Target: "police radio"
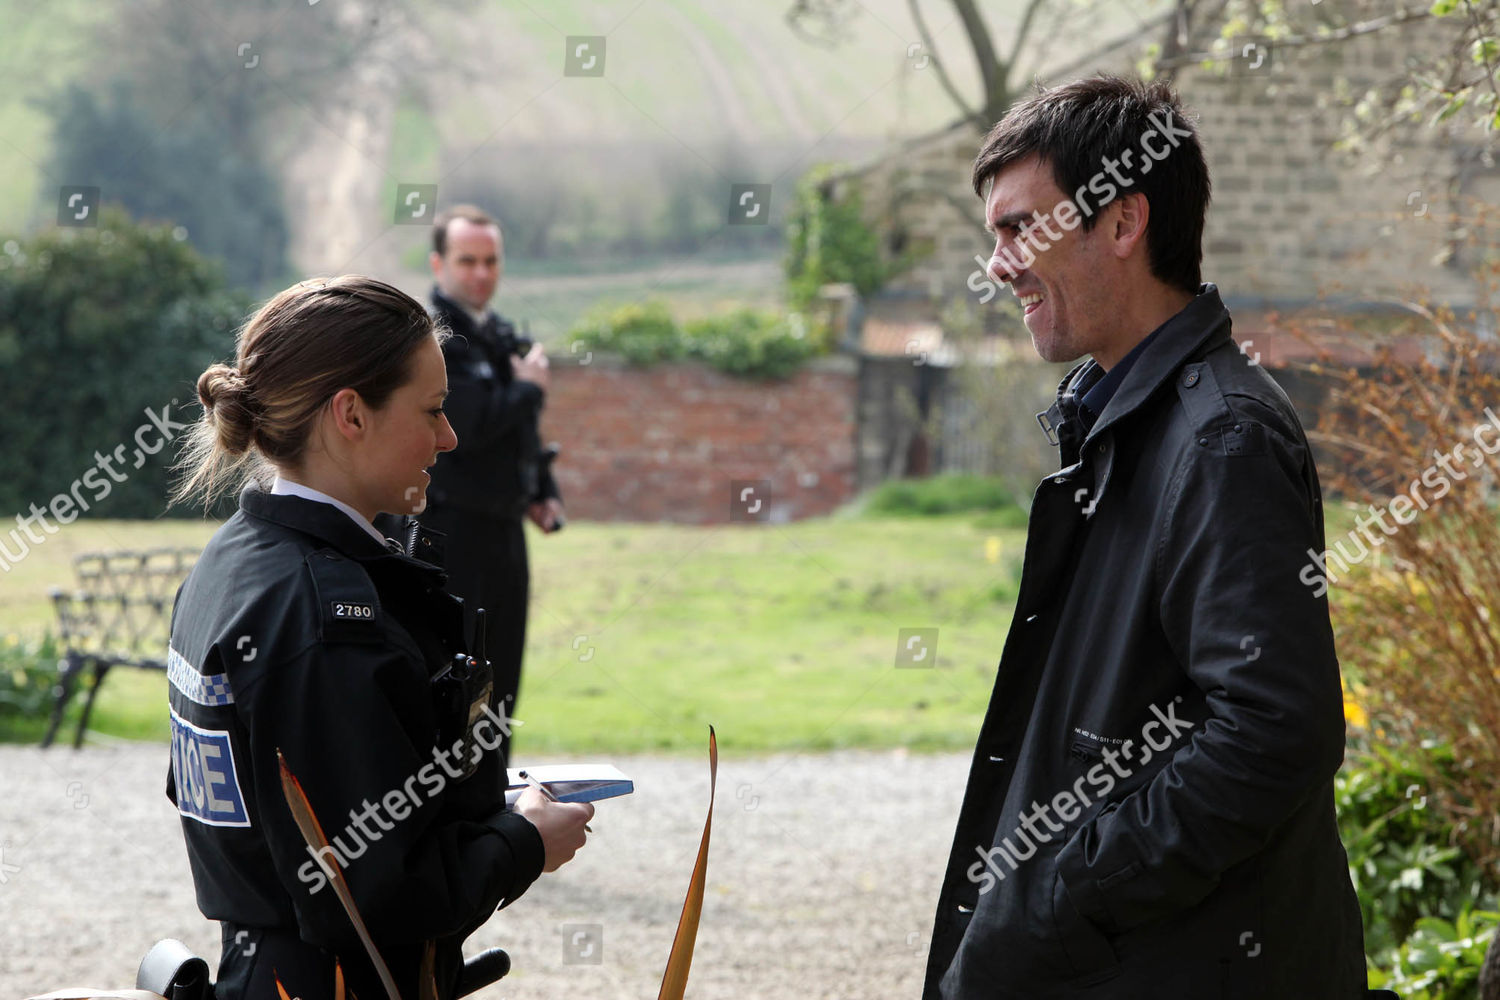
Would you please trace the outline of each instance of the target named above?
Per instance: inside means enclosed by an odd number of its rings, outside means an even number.
[[[479,766],[485,749],[477,742],[474,725],[483,717],[493,698],[493,669],[484,654],[485,624],[485,608],[476,609],[476,635],[473,654],[458,653],[431,681],[434,700],[438,715],[440,746],[444,748],[458,747],[455,755],[461,771],[459,782],[472,776]]]

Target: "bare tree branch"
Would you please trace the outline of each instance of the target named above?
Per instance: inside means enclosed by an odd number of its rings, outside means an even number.
[[[1168,21],[1153,69],[1153,74],[1156,79],[1171,82],[1175,81],[1176,74],[1175,69],[1164,69],[1164,64],[1180,56],[1187,51],[1191,30],[1192,16],[1197,5],[1196,0],[1178,0],[1172,16]]]
[[[1007,78],[1014,67],[1031,28],[1033,20],[1039,9],[1044,6],[1044,0],[1031,0],[1022,16],[1009,57],[1004,67]]]
[[[1267,41],[1270,46],[1279,49],[1296,48],[1333,43],[1376,32],[1392,27],[1407,25],[1431,17],[1430,10],[1423,8],[1405,8],[1393,14],[1360,22],[1329,31],[1311,35],[1292,36]],[[1209,51],[1181,55],[1172,60],[1158,63],[1158,69],[1173,69],[1183,65],[1224,58],[1224,54]]]
[[[984,99],[981,112],[985,117],[992,120],[998,116],[996,109],[1003,111],[1008,101],[1008,91],[1006,78],[1010,67],[999,62],[990,32],[973,0],[951,0],[963,24],[979,68],[984,91]],[[1043,0],[1032,0],[1032,7]]]
[[[1070,76],[1075,73],[1094,64],[1103,56],[1141,39],[1174,18],[1176,13],[1167,13],[1158,17],[1107,42],[1081,57],[1060,67],[1037,74],[1039,79],[1058,79]]]
[[[925,49],[930,65],[936,72],[940,83],[960,110],[964,118],[979,120],[978,112],[969,106],[952,82],[938,56],[936,46],[920,9],[919,0],[908,0],[908,5]]]
[[[1471,0],[1464,0],[1464,5],[1477,39],[1481,40],[1479,50],[1491,92],[1496,100],[1496,114],[1500,116],[1500,94],[1495,81],[1495,70],[1488,57],[1489,48],[1483,44],[1484,30],[1475,11]]]
[[[891,160],[900,158],[918,149],[927,147],[934,142],[941,140],[960,130],[971,130],[976,128],[976,121],[971,119],[958,119],[923,134],[903,140],[891,147],[886,148],[858,163],[830,168],[826,179],[834,181],[858,178],[887,165]]]
[[[1073,38],[1077,32],[1074,24],[1081,16],[1091,12],[1100,0],[1083,3],[1066,3],[1058,5],[1050,24],[1043,28],[1040,23],[1031,29],[1031,34],[1038,39],[1028,50],[1028,54],[1035,57],[1028,60],[1033,69],[1026,77],[1035,76],[1035,69],[1046,65],[1051,56],[1054,45],[1060,40]],[[1021,65],[1018,57],[1013,56],[1013,63],[1008,75],[1013,93],[1019,89],[1022,77],[1017,77]]]
[[[786,13],[784,18],[792,31],[804,40],[828,49],[834,49],[842,39],[840,31],[841,25],[837,15],[837,2],[830,3],[826,0],[796,0]],[[824,33],[820,34],[807,30],[803,24],[804,20],[820,21],[824,28]]]
[[[903,189],[904,194],[923,194],[935,197],[949,205],[959,217],[971,223],[976,234],[985,242],[994,242],[982,219],[982,207],[977,202],[966,203],[954,195],[951,190],[934,188],[930,186],[923,185],[909,189]]]

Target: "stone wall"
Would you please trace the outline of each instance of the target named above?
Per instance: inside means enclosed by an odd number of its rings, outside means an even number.
[[[1182,70],[1176,83],[1189,112],[1198,118],[1215,190],[1205,235],[1204,279],[1217,283],[1229,303],[1292,307],[1327,295],[1348,304],[1386,301],[1425,286],[1437,301],[1467,304],[1474,299],[1467,260],[1443,257],[1461,217],[1463,196],[1500,204],[1500,175],[1479,163],[1464,113],[1436,129],[1421,121],[1403,125],[1361,158],[1335,149],[1347,111],[1336,98],[1341,77],[1355,93],[1401,74],[1408,55],[1436,51],[1453,27],[1429,20],[1328,45],[1273,51],[1253,70],[1247,58],[1225,74],[1194,66]],[[982,229],[982,206],[969,187],[969,173],[982,136],[972,128],[960,127],[896,152],[858,177],[872,219],[893,245],[931,245],[934,253],[888,287],[889,293],[945,301],[963,297],[977,303],[982,275],[974,254],[987,259],[992,244]],[[1126,74],[1131,68],[1123,62],[1098,68]]]

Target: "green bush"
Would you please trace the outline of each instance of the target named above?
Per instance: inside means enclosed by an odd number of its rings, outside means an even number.
[[[1018,505],[1014,504],[989,511],[974,519],[975,528],[988,530],[1027,529],[1029,525],[1029,512]]]
[[[682,360],[687,357],[687,349],[682,332],[665,301],[651,300],[643,303],[628,303],[598,311],[587,318],[569,334],[569,340],[582,340],[590,349],[619,354],[632,364],[646,365],[660,362]]]
[[[1364,921],[1365,949],[1375,976],[1402,994],[1404,1000],[1419,1000],[1429,994],[1412,991],[1436,988],[1440,983],[1458,992],[1435,992],[1433,999],[1475,996],[1458,988],[1462,983],[1475,983],[1489,936],[1494,932],[1499,884],[1455,844],[1453,827],[1425,798],[1432,771],[1444,772],[1457,766],[1447,747],[1395,748],[1378,745],[1354,748],[1334,784],[1338,819]],[[1469,940],[1474,934],[1484,934],[1482,944]]]
[[[52,690],[57,680],[57,663],[60,655],[55,641],[50,635],[38,642],[21,642],[12,635],[0,642],[0,731],[5,728],[11,719],[40,717],[50,706]]]
[[[831,167],[825,166],[810,171],[798,185],[787,233],[787,253],[784,264],[789,300],[800,310],[812,304],[822,286],[829,283],[851,283],[862,296],[869,297],[918,258],[919,252],[904,253],[891,260],[882,250],[879,236],[865,220],[861,195],[853,182],[847,182],[847,191],[840,192]]]
[[[820,350],[801,325],[799,313],[784,317],[773,313],[743,308],[729,313],[689,322],[684,331],[689,350],[693,356],[718,369],[735,375],[780,378],[791,374]]]
[[[1369,987],[1393,989],[1404,1000],[1479,1000],[1479,974],[1488,948],[1500,924],[1500,912],[1473,909],[1466,906],[1453,922],[1433,917],[1420,918],[1412,935],[1400,947],[1391,970],[1377,968],[1370,970]]]
[[[216,260],[233,286],[259,291],[286,283],[290,275],[287,253],[289,234],[277,172],[266,160],[265,151],[248,136],[248,124],[217,103],[220,94],[186,109],[155,109],[156,94],[116,80],[102,96],[72,84],[46,104],[54,120],[54,152],[48,173],[64,182],[100,187],[102,201],[123,206],[133,217],[184,226],[197,250]],[[159,117],[170,112],[170,125]]]
[[[784,378],[794,373],[804,362],[824,349],[820,339],[806,335],[799,314],[784,315],[745,308],[679,325],[663,301],[654,300],[641,303],[631,303],[595,311],[569,333],[568,339],[591,350],[619,354],[630,363],[641,365],[678,361],[697,361],[739,377]]]
[[[967,474],[944,474],[927,478],[891,480],[870,491],[865,498],[863,508],[866,514],[904,516],[932,516],[963,512],[994,512],[999,518],[987,518],[986,527],[1025,527],[1026,517],[1000,479]]]
[[[6,474],[0,481],[0,512],[26,513],[33,502],[41,509],[91,471],[109,490],[81,486],[80,497],[93,500],[84,516],[157,517],[163,512],[177,432],[158,430],[145,411],[182,425],[197,418],[195,382],[207,363],[232,355],[235,328],[250,306],[245,295],[225,290],[220,270],[165,226],[138,225],[117,207],[105,205],[97,228],[47,229],[31,237],[0,238],[0,400],[0,437]],[[97,468],[101,454],[125,479],[120,482]],[[181,506],[172,513],[189,517],[196,512]],[[138,453],[138,444],[159,449],[153,454]]]

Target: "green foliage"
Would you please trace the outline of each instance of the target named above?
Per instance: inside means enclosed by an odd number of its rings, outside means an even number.
[[[8,719],[37,717],[45,713],[51,701],[51,692],[57,677],[57,663],[60,655],[55,640],[49,635],[38,642],[23,642],[11,635],[0,642],[0,726]]]
[[[864,220],[862,202],[858,189],[851,184],[841,195],[836,194],[830,166],[811,170],[798,185],[787,233],[787,255],[784,263],[789,301],[802,310],[815,300],[820,288],[827,283],[850,283],[865,298],[881,288],[890,278],[910,265],[913,255],[905,255],[892,262],[882,252],[879,237]]]
[[[234,328],[250,305],[242,295],[225,291],[219,270],[164,226],[138,226],[119,209],[105,205],[98,228],[50,229],[24,239],[0,240],[0,399],[0,441],[4,442],[5,477],[0,478],[0,512],[27,512],[32,502],[43,508],[91,471],[93,483],[110,487],[83,485],[77,492],[95,510],[112,517],[155,517],[163,511],[175,445],[165,444],[146,409],[181,424],[196,418],[195,378],[209,362],[232,354]],[[99,456],[108,459],[117,476],[106,475]]]
[[[48,730],[61,651],[50,636],[38,642],[7,640],[0,647],[0,743],[36,744]],[[117,667],[107,673],[90,716],[89,730],[124,739],[165,742],[169,737],[166,703],[167,681],[163,672]],[[83,708],[97,681],[93,669],[86,669],[74,679],[73,693],[56,734],[57,741],[71,744]]]
[[[1451,18],[1466,39],[1470,61],[1483,70],[1475,79],[1455,85],[1450,79],[1413,73],[1413,79],[1432,92],[1433,97],[1441,102],[1433,123],[1444,121],[1468,105],[1472,97],[1475,107],[1484,109],[1476,115],[1489,131],[1500,129],[1500,101],[1496,98],[1495,77],[1500,59],[1500,39],[1494,34],[1500,7],[1495,0],[1435,0],[1430,9],[1432,16],[1440,18]]]
[[[792,374],[820,350],[815,338],[808,336],[799,314],[780,315],[771,312],[742,308],[730,312],[688,322],[683,329],[692,354],[711,366],[734,375],[782,379]]]
[[[799,314],[784,315],[745,308],[679,325],[665,302],[654,300],[641,303],[630,303],[594,312],[569,333],[567,340],[583,349],[619,354],[632,364],[642,365],[680,361],[697,361],[739,377],[783,378],[793,374],[803,363],[825,349],[819,339],[806,333]]]
[[[1390,971],[1378,968],[1370,970],[1369,987],[1393,989],[1405,1000],[1479,1000],[1479,974],[1488,948],[1500,924],[1500,912],[1473,909],[1467,904],[1454,921],[1429,916],[1419,920],[1413,933],[1400,949]]]
[[[582,340],[588,349],[620,354],[630,363],[641,365],[684,360],[689,356],[683,333],[665,302],[658,300],[625,304],[598,311],[569,333],[569,340]]]
[[[1359,152],[1366,140],[1404,119],[1440,125],[1467,107],[1472,125],[1481,126],[1490,137],[1500,128],[1500,95],[1494,80],[1500,69],[1500,0],[1433,0],[1425,11],[1434,19],[1418,26],[1437,25],[1431,30],[1447,33],[1435,48],[1439,55],[1422,56],[1413,48],[1406,56],[1399,76],[1389,83],[1368,87],[1355,103],[1340,147]],[[1221,19],[1213,50],[1226,69],[1247,38],[1266,39],[1289,46],[1335,43],[1352,36],[1349,29],[1377,19],[1367,17],[1357,5],[1345,5],[1347,13],[1334,4],[1290,4],[1282,0],[1247,0],[1230,8],[1235,13]],[[1424,14],[1417,5],[1392,5],[1388,15],[1397,25],[1418,22]]]
[[[155,122],[131,89],[117,83],[106,102],[74,85],[48,104],[56,126],[51,174],[64,183],[99,187],[102,201],[123,206],[134,218],[182,225],[198,250],[219,260],[231,284],[253,290],[286,283],[288,231],[278,182],[257,148],[241,139],[242,124],[208,106],[195,107],[165,128]]]
[[[863,508],[866,514],[904,516],[933,516],[972,511],[994,512],[1010,520],[1004,527],[1025,527],[1026,517],[1000,479],[966,474],[944,474],[927,478],[891,480],[870,491],[864,502]],[[985,526],[1003,526],[987,520]]]
[[[1493,909],[1499,884],[1454,844],[1453,827],[1426,801],[1431,769],[1446,771],[1457,766],[1446,747],[1400,751],[1377,745],[1351,752],[1349,762],[1336,778],[1335,793],[1341,837],[1349,856],[1350,871],[1361,905],[1367,954],[1380,969],[1395,966],[1425,920],[1456,924],[1475,903]],[[1419,941],[1416,954],[1425,954]]]

